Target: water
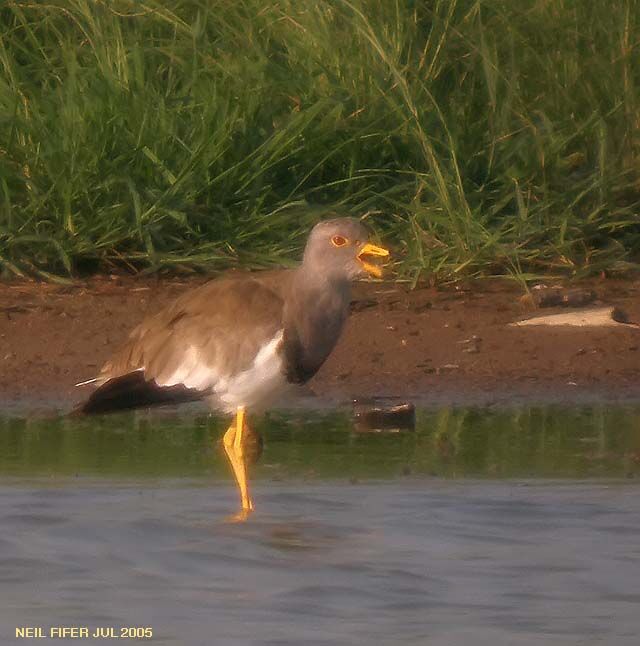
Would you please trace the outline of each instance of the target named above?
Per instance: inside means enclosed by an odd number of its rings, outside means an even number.
[[[426,644],[443,645],[492,644],[636,644],[640,627],[640,488],[640,408],[598,406],[567,410],[552,408],[420,410],[415,431],[392,433],[355,433],[347,413],[276,412],[260,423],[266,447],[253,479],[257,512],[246,525],[223,522],[238,503],[219,441],[226,421],[197,412],[112,416],[93,420],[1,418],[0,424],[0,643],[24,643],[14,637],[16,626],[40,626],[46,636],[52,626],[102,628],[151,627],[153,644]],[[80,643],[103,643],[105,639],[88,639]]]

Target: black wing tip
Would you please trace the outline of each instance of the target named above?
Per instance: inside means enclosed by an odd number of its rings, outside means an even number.
[[[202,399],[204,393],[181,385],[165,387],[158,386],[154,381],[148,381],[142,371],[136,371],[117,377],[113,378],[100,386],[90,395],[88,399],[75,407],[69,415],[73,417],[107,413],[161,405],[185,403]]]

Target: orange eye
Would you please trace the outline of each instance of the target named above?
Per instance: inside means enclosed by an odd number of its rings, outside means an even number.
[[[346,245],[348,241],[345,237],[338,235],[331,237],[331,241],[334,246],[339,247]]]

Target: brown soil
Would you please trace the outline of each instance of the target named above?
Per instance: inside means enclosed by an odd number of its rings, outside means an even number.
[[[397,284],[357,284],[351,318],[337,348],[310,385],[316,394],[333,400],[375,395],[390,396],[427,402],[490,403],[525,399],[550,401],[633,398],[640,397],[640,330],[624,327],[589,328],[511,327],[507,324],[530,313],[519,301],[522,292],[513,285],[484,283],[445,289],[419,288],[412,291]],[[69,286],[29,283],[0,284],[0,399],[7,405],[30,406],[46,402],[66,408],[85,396],[86,390],[74,388],[74,383],[91,378],[142,317],[204,279],[189,280],[121,277],[99,277]],[[600,302],[622,307],[633,321],[640,321],[639,285],[630,282],[605,280],[588,285],[597,292]]]

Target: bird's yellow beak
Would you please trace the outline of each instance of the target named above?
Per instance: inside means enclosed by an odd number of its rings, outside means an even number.
[[[370,258],[385,258],[389,256],[389,251],[386,249],[366,242],[357,255],[358,260],[368,274],[378,278],[382,277],[382,269],[379,265],[369,261]]]

